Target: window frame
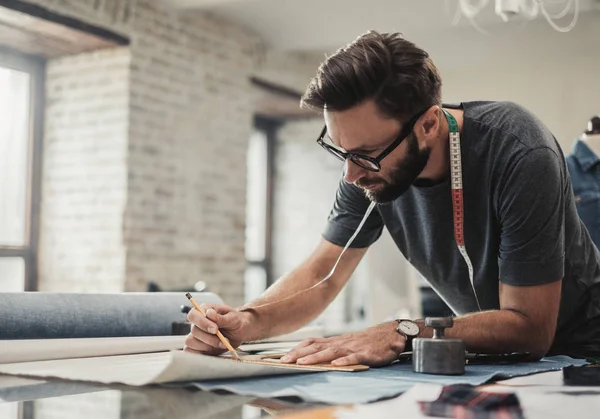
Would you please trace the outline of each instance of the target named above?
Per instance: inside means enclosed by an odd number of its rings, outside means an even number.
[[[0,258],[9,257],[23,257],[25,269],[24,291],[36,291],[38,287],[38,274],[37,269],[41,197],[42,154],[43,138],[43,128],[45,101],[45,62],[43,58],[18,52],[4,47],[0,47],[0,67],[28,73],[30,77],[30,135],[28,141],[27,186],[26,217],[27,221],[25,246],[12,246],[0,245]]]
[[[276,141],[276,135],[278,128],[282,125],[283,121],[279,119],[269,118],[257,115],[254,119],[254,129],[265,133],[266,143],[266,160],[267,164],[266,171],[266,210],[264,215],[265,219],[264,244],[265,242],[264,259],[250,260],[246,261],[247,267],[258,267],[264,270],[266,279],[266,288],[273,284],[274,280],[272,272],[272,262],[273,214],[274,168],[274,161]]]

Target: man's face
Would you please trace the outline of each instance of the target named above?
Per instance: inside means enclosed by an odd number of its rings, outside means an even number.
[[[390,202],[402,195],[414,182],[425,167],[428,161],[430,151],[428,147],[421,147],[416,136],[411,133],[403,142],[380,162],[381,172],[372,172],[358,166],[349,160],[345,161],[345,181],[363,189],[369,199],[378,203]],[[325,118],[331,142],[336,146],[348,152],[352,152],[375,157],[389,146],[399,135],[402,127],[397,120],[387,118],[380,113],[372,101],[368,101],[349,110],[340,112],[325,112]]]

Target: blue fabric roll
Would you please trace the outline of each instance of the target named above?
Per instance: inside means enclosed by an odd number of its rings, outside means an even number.
[[[95,337],[150,336],[170,335],[173,322],[185,321],[186,315],[181,312],[180,305],[189,303],[184,294],[167,292],[152,293],[87,294],[67,293],[25,292],[27,293],[0,293],[0,339],[88,338]],[[195,293],[194,298],[199,303],[214,303],[221,304],[222,300],[217,295],[210,293]]]

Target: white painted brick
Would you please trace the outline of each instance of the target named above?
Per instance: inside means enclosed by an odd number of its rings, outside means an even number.
[[[115,48],[49,61],[47,68],[46,116],[42,194],[41,229],[39,251],[39,289],[46,291],[92,291],[117,292],[123,289],[125,262],[122,234],[122,216],[126,202],[127,183],[126,185],[127,101],[129,61],[130,54],[128,48]]]
[[[174,11],[164,2],[149,0],[32,0],[36,4],[128,36],[131,46],[94,52],[52,60],[48,67],[43,200],[42,233],[40,247],[40,290],[131,291],[143,290],[150,280],[168,289],[189,286],[198,280],[204,280],[229,303],[235,305],[243,302],[246,152],[253,116],[250,76],[263,73],[290,88],[305,85],[312,74],[303,55],[277,53],[275,59],[260,60],[268,56],[259,37],[245,28],[211,15]]]

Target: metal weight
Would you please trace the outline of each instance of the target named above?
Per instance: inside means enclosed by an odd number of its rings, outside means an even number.
[[[465,373],[465,347],[463,341],[456,339],[444,339],[444,330],[453,326],[453,322],[452,318],[426,318],[425,322],[426,326],[434,328],[434,333],[433,338],[415,338],[412,343],[413,348],[412,367],[414,372],[420,373],[446,375],[460,375]]]

